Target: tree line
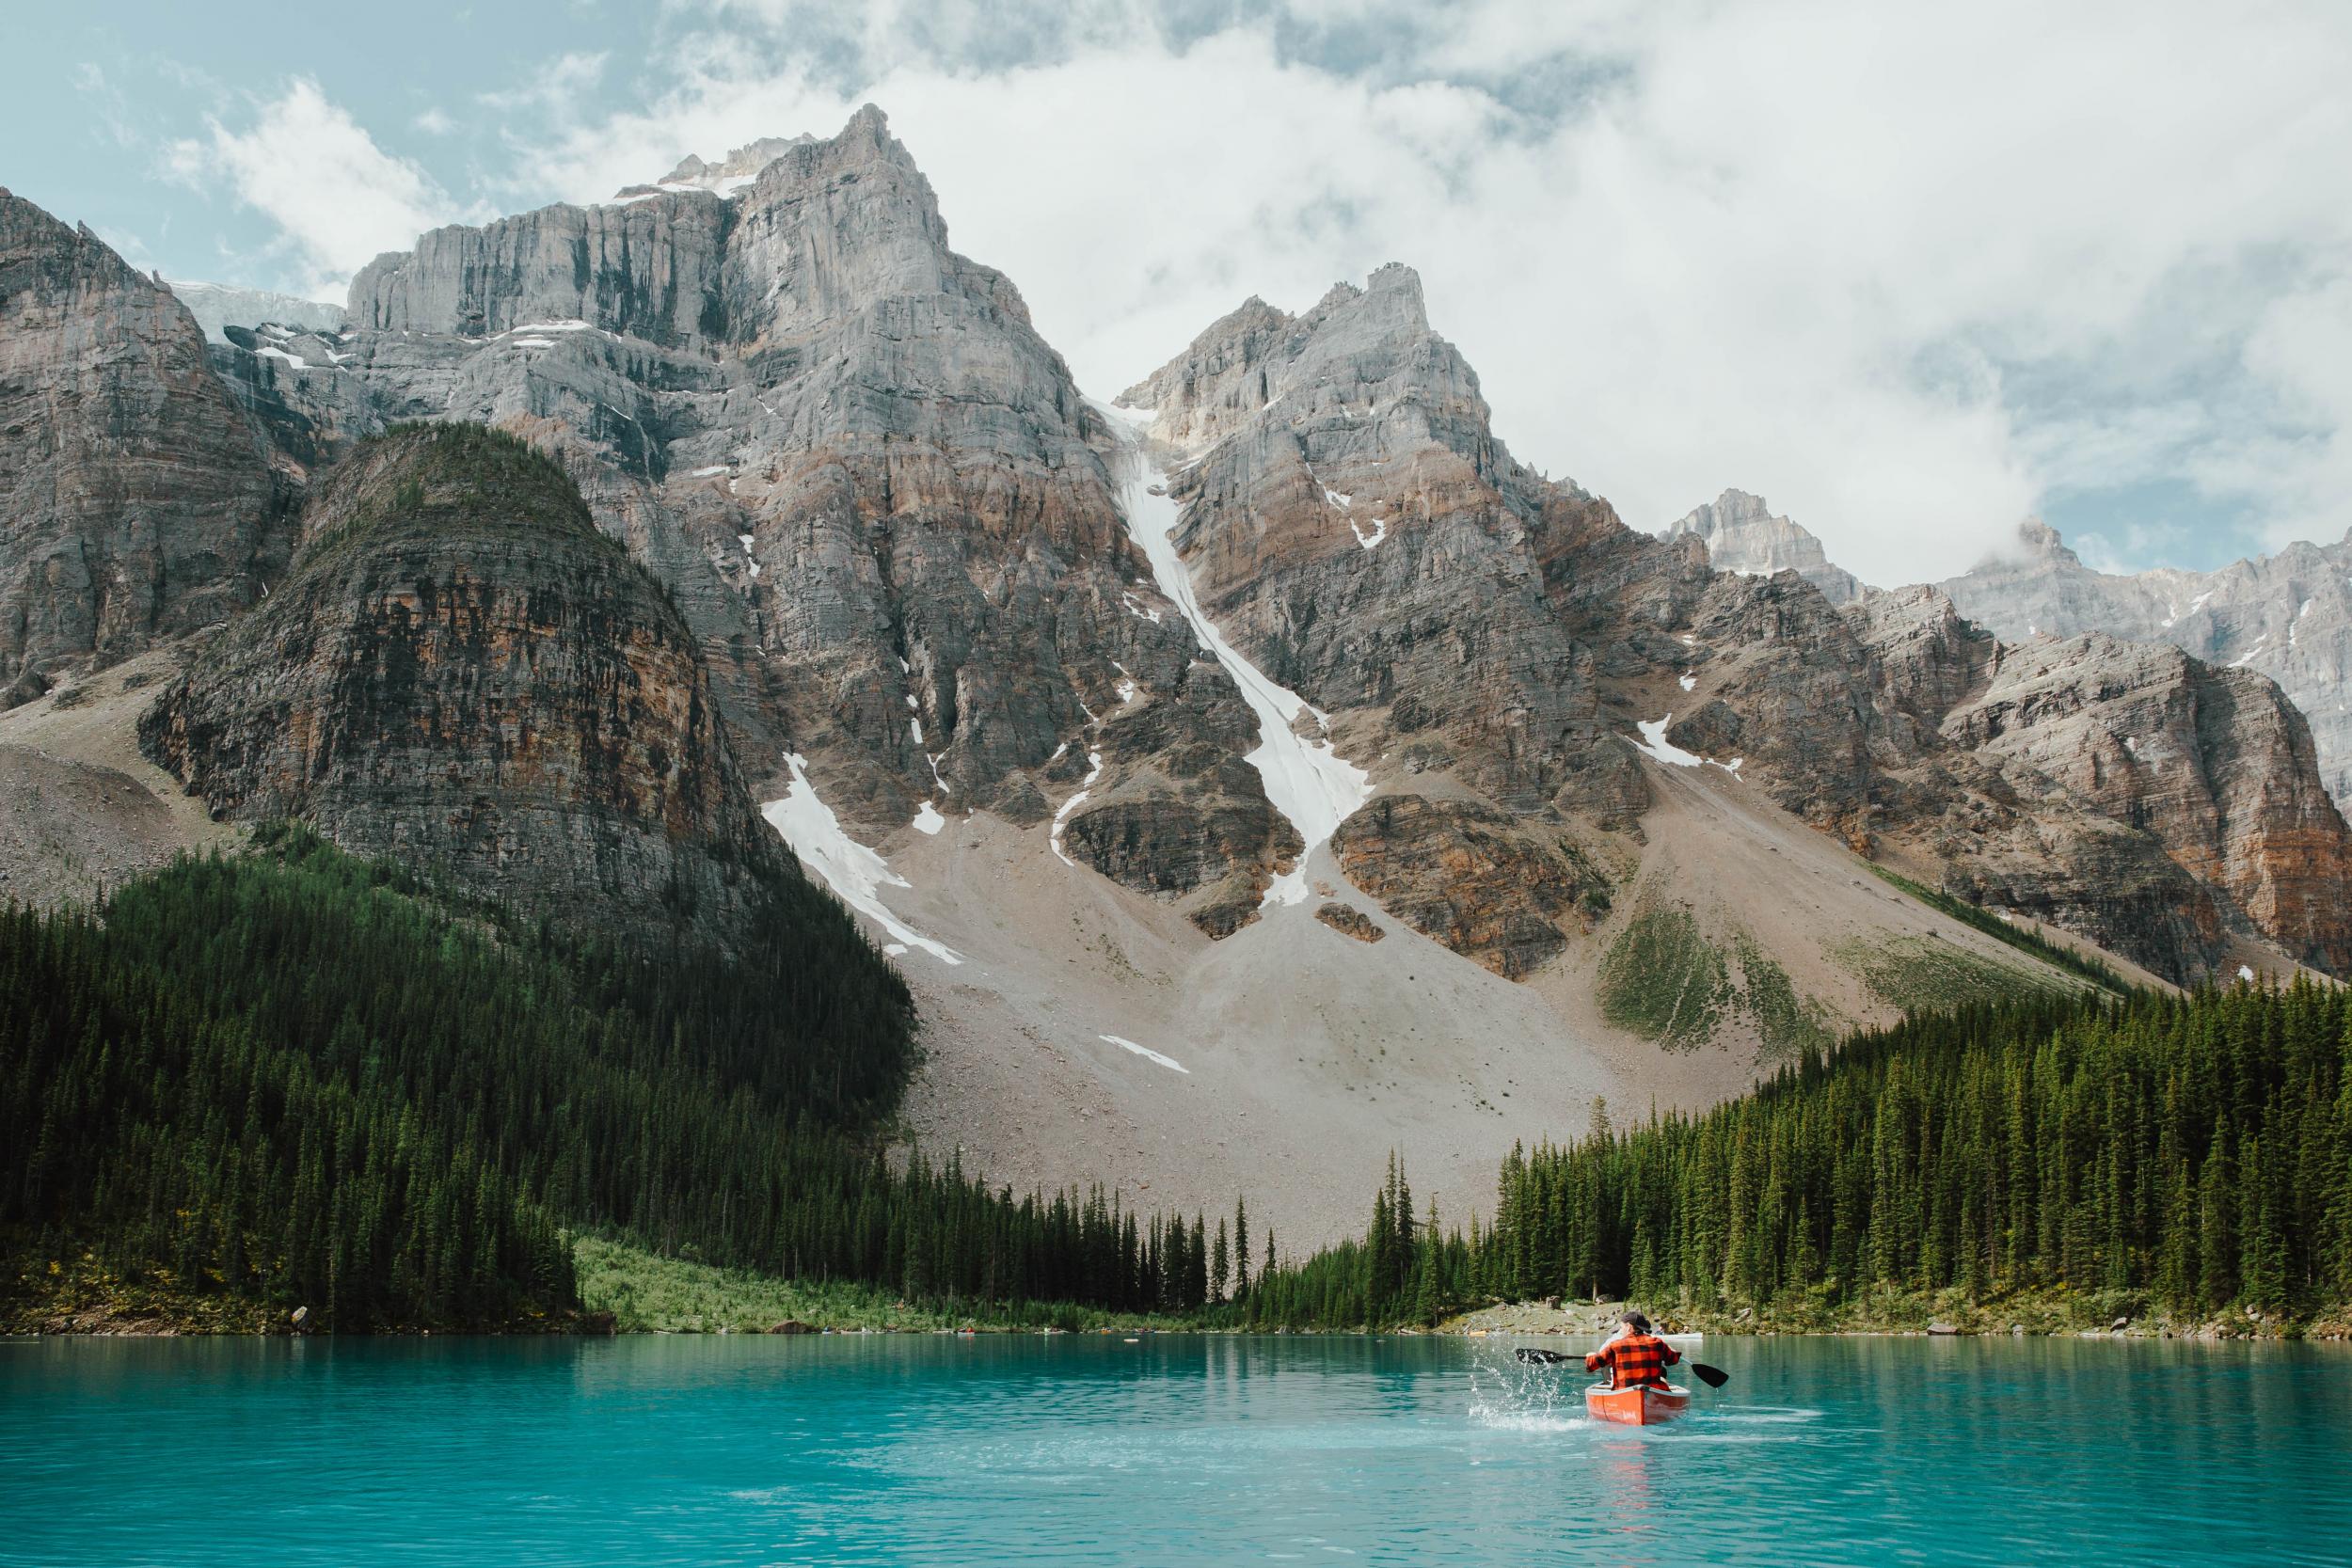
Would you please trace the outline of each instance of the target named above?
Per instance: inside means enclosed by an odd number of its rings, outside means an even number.
[[[1195,1311],[1218,1292],[1214,1245],[1200,1218],[1139,1214],[1099,1192],[1021,1195],[917,1156],[894,1166],[882,1135],[914,1060],[914,1017],[903,983],[831,898],[797,879],[777,888],[763,934],[746,952],[656,954],[573,944],[498,911],[453,905],[395,867],[348,858],[299,826],[265,830],[253,855],[189,859],[119,889],[96,911],[0,913],[0,1229],[43,1257],[87,1247],[118,1270],[313,1310],[325,1327],[497,1326],[578,1306],[566,1231],[611,1232],[660,1252],[783,1275],[856,1280],[936,1303],[1066,1301],[1120,1309]]]
[[[1804,1056],[1754,1092],[1699,1115],[1660,1115],[1620,1132],[1599,1107],[1585,1137],[1514,1150],[1502,1164],[1492,1224],[1440,1235],[1435,1212],[1416,1223],[1404,1173],[1392,1164],[1366,1235],[1263,1279],[1252,1305],[1261,1320],[1299,1324],[1426,1323],[1470,1302],[1562,1294],[1719,1307],[1812,1297],[1833,1307],[1883,1292],[1963,1290],[1973,1301],[2024,1289],[2132,1290],[2184,1314],[2246,1307],[2297,1315],[2352,1303],[2352,1016],[2344,989],[2301,978],[2289,986],[2240,985],[2188,993],[2024,1000],[1915,1018]]]

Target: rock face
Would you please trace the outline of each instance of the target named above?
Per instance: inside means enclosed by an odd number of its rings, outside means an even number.
[[[40,695],[61,672],[116,661],[164,639],[222,620],[253,599],[285,562],[288,529],[259,441],[206,361],[203,336],[185,308],[162,285],[132,269],[87,230],[70,229],[23,198],[0,189],[0,706]]]
[[[1347,878],[1412,927],[1509,979],[1523,978],[1566,947],[1568,931],[1582,932],[1609,909],[1608,882],[1571,838],[1479,802],[1386,794],[1367,803],[1343,824],[1332,844]],[[1327,922],[1344,931],[1353,928],[1327,915]]]
[[[2163,569],[2127,576],[2095,573],[2048,526],[2034,521],[2020,528],[2018,550],[1940,585],[1964,613],[2007,639],[2020,641],[2041,634],[2068,639],[2095,631],[2139,641],[2169,642],[2205,663],[2248,668],[2272,678],[2309,721],[2325,785],[2340,804],[2352,800],[2352,537],[2325,546],[2297,542],[2273,555],[2240,561],[2209,574]]]
[[[2242,725],[2206,696],[2209,768],[2236,778],[2241,802],[2194,832],[2152,775],[2085,777],[2053,749],[2001,744],[1966,718],[2005,666],[2003,646],[1933,590],[1868,595],[1822,559],[1818,542],[1736,491],[1654,540],[1624,528],[1602,500],[1530,472],[1493,439],[1474,375],[1426,321],[1417,277],[1391,266],[1295,318],[1252,299],[1120,400],[1152,412],[1153,436],[1188,460],[1170,489],[1186,506],[1180,538],[1205,603],[1243,651],[1322,709],[1354,756],[1399,758],[1407,777],[1342,827],[1332,845],[1350,879],[1415,927],[1511,976],[1530,973],[1572,940],[1587,884],[1533,850],[1527,839],[1631,828],[1652,798],[1636,758],[1637,721],[1658,731],[1661,760],[1720,761],[1778,805],[1860,849],[1931,865],[1947,889],[2083,933],[2175,977],[2209,972],[2235,932],[2258,932],[2331,965],[2341,949],[2327,906],[2344,831],[2313,804],[2280,709],[2241,691]],[[2305,889],[2283,870],[2297,846],[2322,868]],[[2272,777],[2273,804],[2257,810],[2248,780]]]
[[[359,450],[310,501],[294,567],[266,602],[222,631],[141,722],[142,745],[219,818],[302,817],[346,849],[429,870],[478,895],[510,902],[587,933],[662,939],[678,927],[723,945],[746,928],[764,885],[790,873],[777,842],[752,811],[691,632],[653,578],[600,533],[563,470],[513,437],[467,426],[406,430]]]
[[[1170,489],[1187,507],[1180,541],[1207,610],[1265,673],[1324,708],[1369,713],[1396,742],[1435,747],[1471,787],[1523,811],[1553,802],[1623,815],[1638,805],[1641,786],[1630,757],[1607,738],[1595,651],[1579,643],[1546,594],[1545,543],[1589,529],[1623,532],[1602,500],[1524,469],[1493,437],[1475,375],[1451,344],[1429,329],[1417,274],[1390,265],[1359,288],[1339,284],[1310,312],[1294,319],[1252,299],[1120,401],[1153,412],[1152,436],[1194,458]]]
[[[268,323],[301,331],[333,332],[345,325],[344,307],[286,294],[208,282],[170,280],[166,287],[186,306],[211,343],[230,342],[227,329],[232,326],[251,330]]]
[[[1820,540],[1784,515],[1772,515],[1762,498],[1729,488],[1714,502],[1702,505],[1669,526],[1662,535],[1670,540],[1690,534],[1708,546],[1710,565],[1720,571],[1765,577],[1792,570],[1818,588],[1834,606],[1844,606],[1861,598],[1863,589],[1857,578],[1829,562]]]
[[[2352,843],[2337,807],[2321,785],[2309,726],[2272,681],[2247,669],[2217,669],[2173,648],[2093,634],[2062,641],[2040,641],[2003,651],[1984,689],[1946,718],[1946,734],[1979,753],[2021,759],[2114,817],[2153,832],[2175,860],[2202,881],[2226,890],[2255,926],[2302,960],[2340,974],[2352,964]]]
[[[842,820],[867,840],[901,830],[921,808],[990,807],[1019,821],[1042,821],[1086,777],[1092,753],[1108,762],[1063,841],[1071,855],[1131,887],[1188,904],[1207,929],[1230,929],[1240,916],[1207,910],[1263,887],[1285,844],[1245,755],[1255,740],[1250,714],[1160,594],[1128,536],[1107,465],[1114,444],[1003,276],[952,252],[929,183],[871,108],[834,137],[764,141],[594,207],[555,206],[477,228],[439,229],[364,269],[352,285],[350,328],[333,341],[257,340],[232,376],[290,469],[309,470],[383,420],[445,417],[513,429],[558,456],[578,481],[599,524],[662,578],[707,652],[722,705],[757,779],[778,780],[787,747],[801,753]]]

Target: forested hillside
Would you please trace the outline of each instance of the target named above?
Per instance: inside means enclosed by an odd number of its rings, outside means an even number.
[[[658,1251],[806,1278],[860,1280],[930,1300],[1068,1300],[1142,1308],[1197,1300],[1200,1227],[1123,1213],[1098,1195],[1016,1198],[956,1169],[886,1163],[878,1137],[914,1061],[914,1018],[903,985],[829,897],[795,879],[776,888],[759,948],[738,960],[578,947],[485,908],[453,908],[392,868],[346,857],[302,829],[272,829],[254,856],[188,861],[119,891],[97,914],[11,911],[0,919],[0,1220],[21,1262],[0,1292],[25,1295],[24,1267],[87,1252],[115,1274],[281,1307],[309,1305],[324,1327],[504,1326],[559,1315],[577,1305],[567,1230],[611,1232]]]
[[[2190,1316],[2240,1308],[2300,1319],[2352,1303],[2352,1014],[2342,988],[2302,983],[2122,999],[2038,1000],[1915,1019],[1791,1067],[1757,1091],[1698,1117],[1657,1117],[1623,1132],[1600,1122],[1579,1143],[1514,1151],[1502,1167],[1492,1226],[1450,1235],[1414,1215],[1406,1179],[1392,1168],[1366,1238],[1262,1278],[1253,1315],[1269,1323],[1422,1322],[1471,1302],[1552,1295],[1635,1299],[1667,1308],[1727,1309],[1803,1300],[1836,1307],[1883,1292],[1961,1291],[1969,1302],[2025,1291],[2136,1291],[2165,1310]]]

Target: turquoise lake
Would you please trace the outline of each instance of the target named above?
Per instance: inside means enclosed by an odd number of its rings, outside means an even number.
[[[409,1564],[1555,1563],[2352,1563],[2352,1354],[2339,1348],[2057,1340],[1712,1339],[1697,1356],[1733,1374],[1680,1424],[1640,1430],[1589,1424],[1570,1398],[1583,1380],[1519,1368],[1498,1341],[1350,1338],[833,1337],[401,1341],[0,1340],[0,1563]]]

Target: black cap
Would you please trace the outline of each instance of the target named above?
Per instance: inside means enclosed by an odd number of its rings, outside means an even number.
[[[1622,1322],[1638,1332],[1646,1333],[1650,1331],[1651,1323],[1645,1314],[1637,1310],[1629,1309],[1623,1314]]]

